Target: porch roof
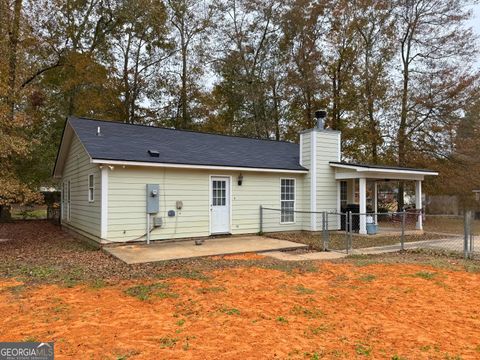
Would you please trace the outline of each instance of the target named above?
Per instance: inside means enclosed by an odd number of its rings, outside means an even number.
[[[335,168],[335,179],[342,179],[370,178],[374,179],[397,180],[424,180],[424,176],[434,176],[438,175],[438,172],[426,169],[409,168],[375,165],[341,162],[329,162],[331,167]]]

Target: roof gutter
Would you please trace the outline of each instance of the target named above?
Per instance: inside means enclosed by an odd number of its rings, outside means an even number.
[[[98,164],[114,165],[133,166],[159,167],[166,168],[181,168],[188,169],[211,170],[223,170],[244,171],[278,173],[293,173],[304,174],[308,173],[308,170],[277,169],[265,168],[241,167],[222,166],[206,165],[181,164],[171,163],[162,163],[131,161],[116,160],[96,159],[91,159],[91,163]]]
[[[330,166],[336,168],[342,168],[355,170],[358,172],[370,172],[393,173],[409,174],[424,175],[429,175],[434,176],[438,175],[438,172],[431,171],[427,170],[422,170],[400,169],[394,169],[386,167],[384,168],[372,167],[364,166],[360,166],[345,164],[339,164],[330,162]]]

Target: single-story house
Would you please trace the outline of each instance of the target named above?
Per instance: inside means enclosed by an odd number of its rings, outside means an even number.
[[[269,231],[311,230],[321,230],[321,211],[339,212],[343,204],[355,202],[355,188],[361,213],[366,213],[367,185],[388,179],[416,181],[416,208],[422,209],[422,182],[425,176],[438,174],[428,170],[345,163],[341,161],[341,133],[318,126],[300,133],[300,145],[283,141],[265,140],[121,123],[74,117],[69,117],[66,122],[53,174],[62,183],[61,223],[65,227],[102,244],[106,243],[203,237],[219,234],[248,234],[260,232],[259,206],[280,210],[271,214]],[[366,233],[365,216],[361,216],[360,233]],[[329,227],[338,228],[339,224],[332,223]],[[416,227],[422,228],[421,219]]]

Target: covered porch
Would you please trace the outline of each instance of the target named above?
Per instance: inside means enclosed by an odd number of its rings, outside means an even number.
[[[330,166],[335,169],[335,178],[337,182],[338,190],[338,206],[339,210],[344,209],[349,205],[358,205],[359,223],[359,234],[367,234],[367,218],[371,213],[376,225],[378,222],[378,215],[379,194],[378,190],[379,184],[383,182],[398,181],[406,182],[410,181],[414,182],[415,192],[414,196],[415,200],[415,212],[417,213],[415,226],[417,230],[423,230],[422,217],[423,206],[422,201],[422,182],[426,176],[435,176],[439,173],[430,170],[422,169],[405,168],[338,162],[330,162]],[[367,189],[370,189],[371,207],[367,210]]]

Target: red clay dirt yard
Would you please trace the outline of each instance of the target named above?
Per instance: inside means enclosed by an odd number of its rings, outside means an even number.
[[[346,359],[357,358],[404,359],[476,359],[480,357],[480,266],[476,262],[451,259],[424,253],[411,253],[369,257],[355,257],[332,263],[286,263],[254,254],[135,266],[125,265],[99,251],[85,247],[47,223],[23,223],[21,232],[18,224],[1,225],[0,238],[7,240],[0,244],[1,261],[0,268],[0,341],[55,341],[56,358],[109,359]],[[40,250],[48,245],[49,250],[41,257]]]

